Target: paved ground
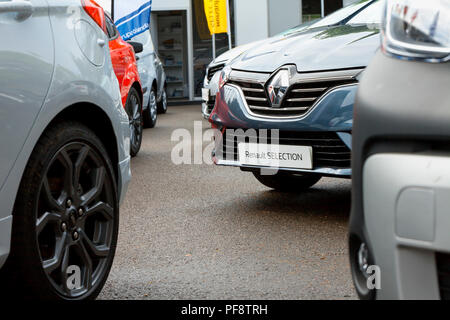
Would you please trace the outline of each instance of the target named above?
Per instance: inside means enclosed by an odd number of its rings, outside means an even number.
[[[167,114],[159,117],[157,128],[146,130],[141,153],[132,162],[133,178],[128,195],[121,209],[119,244],[114,265],[108,281],[101,295],[100,299],[344,299],[355,298],[349,271],[346,241],[348,214],[350,207],[350,180],[324,179],[308,192],[298,195],[286,195],[271,191],[257,182],[250,173],[244,173],[235,168],[216,167],[207,165],[174,165],[171,161],[171,150],[176,143],[170,141],[172,130],[179,128],[193,129],[194,121],[201,119],[199,106],[172,107]],[[209,124],[204,120],[203,124],[206,129]]]

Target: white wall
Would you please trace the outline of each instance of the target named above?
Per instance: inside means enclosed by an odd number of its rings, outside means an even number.
[[[359,0],[343,0],[343,5],[344,7],[348,5],[358,1]]]
[[[267,38],[269,35],[268,8],[268,0],[235,0],[234,7],[235,5],[235,23],[236,45],[242,45],[254,41]]]
[[[175,10],[186,9],[190,8],[190,6],[191,0],[153,0],[152,3],[152,10],[162,11],[165,10]],[[115,0],[118,1],[127,1],[125,0]]]
[[[173,10],[186,9],[190,7],[190,0],[153,0],[152,3],[152,10]],[[111,4],[112,0],[96,0],[96,2],[100,5],[106,10],[110,12],[111,12]],[[126,0],[114,0],[117,1],[128,1]]]
[[[109,11],[107,12],[111,13],[111,0],[96,0],[96,2],[104,8],[104,10]],[[119,1],[121,0],[117,0]]]
[[[156,48],[158,47],[159,40],[158,39],[158,32],[157,28],[158,22],[157,15],[153,12],[151,13],[150,24],[150,30],[152,37],[153,42]]]
[[[296,26],[300,25],[302,20],[301,13],[301,0],[269,0],[269,36],[273,36],[279,33]]]

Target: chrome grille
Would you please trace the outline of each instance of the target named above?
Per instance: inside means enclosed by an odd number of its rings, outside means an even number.
[[[269,109],[270,105],[263,85],[259,83],[254,82],[240,81],[232,81],[229,83],[239,86],[243,92],[248,105],[251,110],[257,110],[263,108]]]
[[[333,88],[345,85],[358,83],[356,79],[346,79],[324,80],[326,79],[309,82],[303,82],[292,85],[288,92],[282,105],[283,112],[288,113],[291,115],[302,115],[309,111],[311,107],[315,104],[317,100],[323,96],[326,92]]]
[[[215,74],[215,73],[219,72],[223,69],[225,65],[223,64],[219,64],[221,65],[214,66],[209,68],[208,70],[207,77],[208,81],[212,81],[211,80]]]
[[[351,84],[356,84],[357,81],[353,75],[342,75],[334,77],[329,75],[322,74],[322,78],[307,78],[309,74],[303,74],[297,82],[291,85],[286,94],[280,108],[276,108],[272,107],[264,84],[268,77],[263,78],[261,75],[255,74],[254,75],[261,78],[253,82],[247,72],[245,79],[231,78],[229,83],[239,87],[243,93],[248,107],[253,114],[267,117],[284,118],[301,116],[307,113],[316,102],[326,93],[331,89],[341,86]]]

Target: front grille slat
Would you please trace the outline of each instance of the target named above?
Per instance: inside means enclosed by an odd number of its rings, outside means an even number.
[[[293,98],[287,99],[287,102],[311,102],[317,100],[317,97],[313,97],[311,98]]]
[[[309,79],[304,79],[300,82],[293,84],[288,90],[280,107],[272,107],[264,84],[256,81],[245,80],[239,79],[240,80],[231,79],[230,83],[241,88],[246,100],[250,111],[257,115],[279,118],[294,117],[305,115],[323,95],[331,89],[344,85],[357,83],[357,80],[351,76],[345,76],[343,77],[329,77]]]
[[[323,88],[317,88],[301,89],[293,89],[292,92],[295,93],[303,93],[318,92],[322,92],[326,90],[327,88],[325,87]]]
[[[246,100],[251,101],[256,101],[263,102],[267,101],[267,98],[255,97],[246,97]]]
[[[260,110],[270,112],[290,111],[302,111],[308,109],[308,107],[303,107],[289,108],[274,108],[255,106],[250,106],[248,107],[252,110]]]
[[[351,167],[351,151],[336,134],[335,132],[305,132],[279,131],[279,135],[277,143],[281,145],[302,146],[311,146],[313,149],[313,165],[314,169],[319,168],[342,168],[346,169]],[[268,130],[262,135],[261,130],[251,130],[257,134],[257,136],[251,137],[234,132],[232,135],[224,134],[221,144],[217,150],[222,151],[222,157],[226,160],[238,161],[238,142],[249,142],[271,144],[272,131]],[[227,150],[227,145],[230,148]]]
[[[264,89],[252,88],[247,88],[243,87],[242,90],[244,91],[251,92],[264,93]]]

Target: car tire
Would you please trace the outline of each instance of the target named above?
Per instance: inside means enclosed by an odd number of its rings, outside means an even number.
[[[161,98],[159,103],[158,104],[158,113],[163,114],[165,114],[166,113],[168,108],[167,101],[167,97],[166,88],[164,87],[162,92],[161,94]]]
[[[349,240],[349,248],[350,264],[354,286],[359,298],[362,300],[376,300],[376,290],[370,290],[367,285],[367,282],[370,275],[367,272],[367,266],[375,265],[373,257],[366,242],[360,240],[360,238],[354,235],[350,235]]]
[[[254,176],[259,182],[268,187],[277,191],[284,192],[297,192],[305,190],[311,187],[317,183],[322,177],[318,175],[307,175],[291,174],[283,172],[279,172],[274,175],[263,175],[259,172],[253,172]]]
[[[89,300],[97,297],[107,279],[114,258],[119,226],[119,207],[116,181],[112,164],[102,143],[90,129],[78,122],[61,122],[46,130],[37,144],[25,169],[17,195],[13,215],[13,223],[11,251],[2,273],[2,288],[8,292],[9,298],[13,297],[44,300]],[[79,268],[79,273],[68,268]]]
[[[157,120],[158,108],[156,98],[156,92],[154,88],[152,88],[150,92],[149,101],[149,103],[147,109],[143,111],[144,127],[147,128],[153,128],[156,126]]]
[[[129,118],[130,129],[131,133],[130,144],[130,153],[131,157],[135,157],[139,152],[141,147],[143,136],[143,117],[142,102],[139,94],[137,90],[132,87],[129,92],[126,103],[125,108]]]

